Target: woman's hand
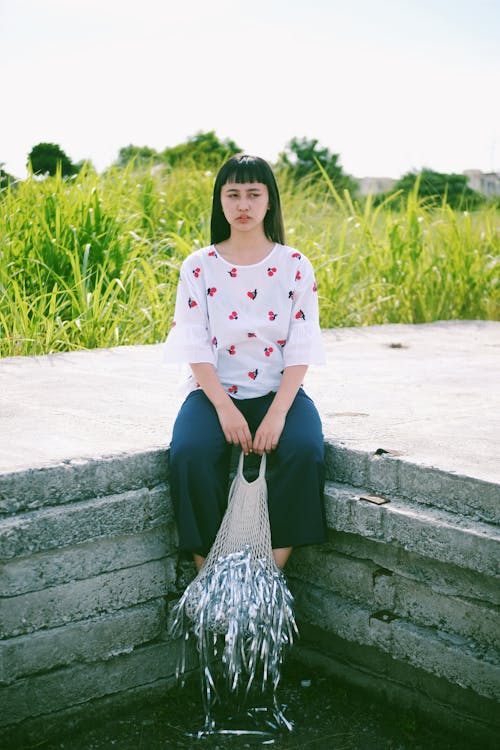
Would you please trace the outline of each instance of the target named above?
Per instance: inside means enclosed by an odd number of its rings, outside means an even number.
[[[216,407],[217,415],[227,442],[235,445],[239,444],[246,456],[252,451],[252,437],[246,420],[237,407],[228,399],[226,403]]]
[[[278,410],[275,410],[271,407],[260,424],[256,432],[253,443],[253,449],[257,454],[261,455],[265,452],[269,452],[277,447],[279,440],[285,424],[286,412]]]
[[[190,363],[195,379],[215,408],[220,424],[227,442],[235,445],[240,444],[246,456],[252,449],[252,437],[246,420],[224,389],[221,384],[214,366],[210,363],[200,362],[202,363]]]
[[[279,388],[267,413],[258,428],[253,441],[253,450],[261,456],[264,451],[267,452],[276,449],[285,424],[286,416],[307,371],[307,365],[295,365],[285,367]]]

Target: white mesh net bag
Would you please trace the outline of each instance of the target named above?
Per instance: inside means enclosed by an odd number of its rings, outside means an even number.
[[[265,478],[266,454],[262,455],[258,477],[250,483],[243,475],[243,451],[239,459],[237,471],[230,488],[227,509],[213,545],[198,575],[188,586],[173,611],[172,631],[175,636],[183,635],[185,644],[191,633],[195,636],[208,703],[215,687],[210,666],[215,656],[221,655],[222,668],[230,690],[235,691],[244,685],[247,692],[252,684],[258,680],[263,691],[268,683],[276,690],[280,677],[285,647],[291,645],[297,630],[293,610],[293,599],[283,575],[273,558],[267,500],[267,487]],[[183,672],[185,663],[182,657],[178,672]]]

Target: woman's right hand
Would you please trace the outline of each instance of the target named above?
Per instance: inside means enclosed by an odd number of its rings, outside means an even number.
[[[224,389],[221,384],[213,364],[205,362],[190,364],[196,382],[202,389],[213,405],[217,413],[226,441],[235,445],[240,444],[245,455],[252,451],[252,437],[246,420]]]
[[[230,401],[220,406],[216,410],[226,441],[234,445],[240,445],[245,455],[248,455],[252,450],[252,437],[246,420],[237,407]]]

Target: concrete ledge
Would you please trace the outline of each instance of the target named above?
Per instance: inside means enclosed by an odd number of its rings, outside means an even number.
[[[336,444],[326,443],[326,458],[329,478],[337,482],[360,487],[384,495],[394,496],[427,506],[431,506],[462,515],[475,520],[500,524],[500,487],[498,483],[486,481],[462,474],[453,473],[434,467],[415,464],[405,458],[399,458],[388,453],[378,454],[374,451],[358,450]],[[384,450],[383,446],[378,450]]]
[[[393,659],[458,686],[464,683],[485,700],[497,695],[496,615],[499,596],[497,581],[499,533],[495,526],[473,518],[391,495],[389,503],[379,506],[358,500],[364,489],[327,482],[326,509],[334,549],[329,545],[296,551],[289,567],[303,620],[349,641],[351,647],[368,646],[389,654]],[[185,586],[175,553],[176,536],[169,493],[160,467],[168,463],[166,453],[143,457],[150,486],[108,495],[65,502],[57,487],[65,475],[65,468],[55,467],[38,471],[36,488],[46,505],[3,518],[0,527],[4,560],[2,623],[3,690],[21,701],[22,684],[42,680],[61,670],[97,670],[111,658],[133,654],[151,639],[164,639],[164,597],[173,596]],[[81,498],[90,491],[88,467],[84,461],[72,473],[71,495]],[[98,472],[102,488],[119,485],[105,480],[108,468],[112,478],[119,474],[117,462],[103,461]],[[323,570],[323,589],[316,588],[318,570]],[[369,465],[373,457],[357,455],[360,462]],[[92,631],[95,635],[82,645],[81,636]],[[335,456],[336,446],[328,444],[328,455]],[[136,454],[130,459],[136,468],[141,462]],[[389,623],[380,619],[382,611],[390,615]],[[423,483],[427,468],[418,467]],[[81,477],[85,488],[80,492],[77,478]],[[344,459],[351,452],[338,448]],[[56,505],[47,505],[53,492]],[[27,474],[21,471],[22,486]]]
[[[104,456],[68,459],[51,465],[14,471],[0,471],[0,514],[11,515],[48,506],[53,506],[115,494],[152,487],[168,481],[168,465],[166,448],[154,450],[130,451]]]
[[[495,459],[499,433],[498,411],[500,355],[500,321],[441,321],[418,325],[388,325],[334,329],[322,331],[329,366],[309,370],[305,385],[308,392],[316,399],[324,424],[324,434],[345,447],[372,453],[378,448],[397,449],[407,462],[493,482],[500,481],[500,470]],[[38,468],[66,461],[155,450],[168,447],[173,420],[182,397],[171,385],[178,380],[178,368],[162,365],[162,344],[147,346],[125,346],[32,357],[11,357],[0,360],[0,407],[6,440],[0,443],[0,472]]]
[[[500,484],[419,464],[386,454],[378,455],[373,451],[355,449],[328,438],[325,444],[328,479],[401,498],[468,516],[473,519],[500,524]],[[168,482],[168,452],[165,448],[88,458],[70,459],[54,465],[12,472],[0,472],[0,515],[13,515],[40,508],[106,496],[136,489],[151,488]]]

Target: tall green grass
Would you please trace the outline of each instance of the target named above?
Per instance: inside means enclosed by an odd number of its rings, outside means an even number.
[[[180,262],[194,249],[208,243],[211,196],[214,176],[191,168],[153,174],[149,170],[135,171],[132,164],[127,170],[113,168],[101,177],[88,169],[69,181],[57,176],[40,181],[32,177],[0,194],[0,356],[27,355],[116,345],[157,343],[164,339],[171,323]],[[297,185],[284,179],[281,188],[288,243],[306,253],[316,267],[321,307],[321,322],[324,327],[396,323],[416,323],[444,319],[499,319],[499,277],[498,210],[454,213],[447,205],[431,210],[414,194],[409,196],[404,210],[393,211],[390,202],[375,208],[369,199],[361,204],[352,201],[348,193],[340,197],[326,178],[320,185],[308,182]]]

